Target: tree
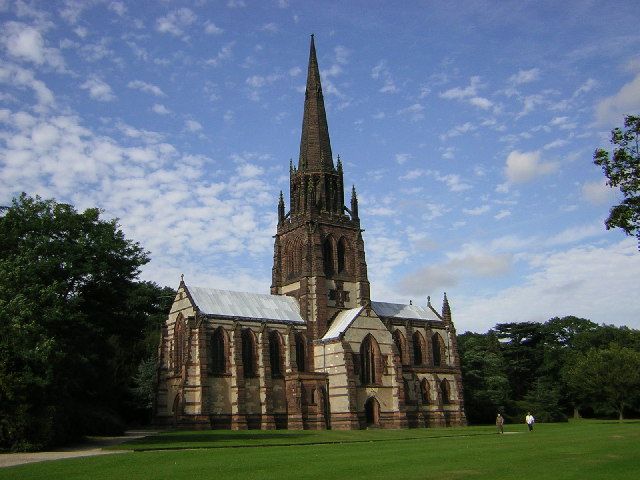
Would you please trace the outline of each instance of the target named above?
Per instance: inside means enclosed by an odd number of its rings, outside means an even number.
[[[117,409],[131,379],[121,373],[128,368],[134,376],[139,357],[130,369],[126,352],[142,338],[146,319],[138,310],[130,308],[139,268],[148,262],[148,257],[139,244],[125,238],[115,220],[105,221],[100,218],[100,210],[93,208],[78,214],[72,206],[21,194],[0,217],[0,365],[0,449],[34,449],[64,442],[86,433],[110,433],[122,428]]]
[[[611,132],[611,143],[615,146],[612,158],[605,149],[597,149],[594,154],[594,163],[602,167],[604,174],[608,179],[607,184],[611,187],[619,187],[625,198],[620,204],[612,207],[605,223],[607,229],[620,228],[628,235],[635,235],[638,239],[640,249],[640,116],[625,116],[624,129],[616,128]]]
[[[470,423],[493,423],[497,412],[504,412],[509,400],[509,382],[505,370],[505,366],[497,339],[492,331],[487,334],[466,333],[458,336],[458,344],[464,389],[465,410],[467,418]]]
[[[640,396],[640,352],[619,345],[612,342],[608,347],[598,349],[594,348],[584,354],[580,354],[567,364],[565,374],[569,387],[581,397],[588,398],[594,407],[616,412],[621,421],[624,417],[624,412],[626,408],[637,406]]]

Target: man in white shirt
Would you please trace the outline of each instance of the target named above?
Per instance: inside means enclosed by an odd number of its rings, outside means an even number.
[[[533,416],[530,412],[528,412],[525,418],[526,422],[528,426],[529,431],[532,431],[534,426],[535,420]]]

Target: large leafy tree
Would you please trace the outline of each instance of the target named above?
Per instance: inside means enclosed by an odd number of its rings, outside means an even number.
[[[617,344],[612,342],[607,348],[594,348],[583,354],[578,355],[565,366],[565,374],[569,387],[583,397],[588,397],[590,402],[597,408],[603,408],[617,413],[620,420],[624,418],[624,411],[629,408],[637,408],[640,398],[640,352]]]
[[[465,410],[469,423],[490,423],[494,421],[497,412],[504,413],[509,402],[509,382],[506,372],[506,366],[500,350],[499,342],[492,331],[487,334],[467,333],[458,336],[458,343],[464,389]]]
[[[149,258],[140,245],[126,238],[114,220],[102,220],[98,208],[77,212],[72,206],[21,194],[0,216],[0,362],[0,448],[20,449],[41,447],[66,441],[79,435],[118,429],[117,408],[129,383],[128,372],[135,373],[137,360],[131,368],[131,352],[144,335],[145,324],[148,320],[143,308],[132,308],[132,293],[142,289],[135,281],[141,267]]]
[[[602,167],[604,173],[608,179],[607,184],[612,187],[618,187],[624,196],[624,200],[618,205],[612,207],[608,218],[605,223],[607,229],[614,228],[621,228],[628,235],[635,235],[638,239],[640,248],[640,116],[629,115],[625,117],[623,129],[615,128],[611,133],[611,143],[615,145],[612,156],[604,149],[598,148],[594,154],[594,163]]]

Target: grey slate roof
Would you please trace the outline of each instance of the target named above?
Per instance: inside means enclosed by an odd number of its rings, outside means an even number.
[[[358,307],[346,310],[340,311],[332,322],[331,326],[321,340],[330,340],[339,338],[342,333],[346,330],[365,307]]]
[[[430,308],[417,305],[409,305],[381,302],[375,302],[371,301],[371,307],[379,317],[389,318],[418,320],[431,321],[441,321]]]
[[[200,312],[205,315],[230,318],[235,318],[282,323],[293,323],[305,324],[299,312],[299,305],[296,299],[288,296],[239,292],[191,286],[186,286],[187,290]]]

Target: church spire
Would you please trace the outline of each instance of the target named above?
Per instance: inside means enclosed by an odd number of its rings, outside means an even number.
[[[334,171],[333,161],[327,122],[320,77],[313,34],[311,36],[310,52],[306,87],[302,130],[300,146],[299,169],[309,171]]]

